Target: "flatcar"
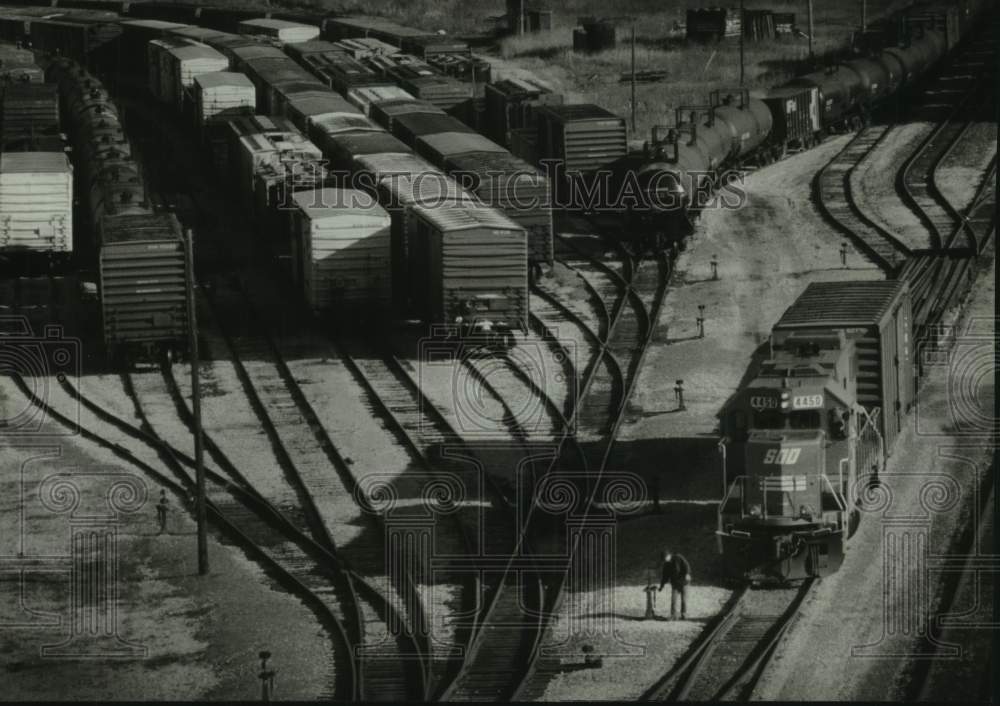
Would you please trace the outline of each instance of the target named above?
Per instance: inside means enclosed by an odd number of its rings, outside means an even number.
[[[904,281],[811,283],[773,327],[770,354],[722,413],[725,499],[719,505],[717,538],[728,570],[737,578],[790,581],[831,574],[840,566],[848,538],[858,524],[867,486],[876,478],[901,431],[902,419],[914,398],[912,326],[908,284]]]

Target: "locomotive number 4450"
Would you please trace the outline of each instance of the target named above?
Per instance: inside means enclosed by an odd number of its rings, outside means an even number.
[[[783,448],[781,449],[771,449],[766,452],[762,462],[765,464],[791,465],[796,464],[801,452],[801,448]]]

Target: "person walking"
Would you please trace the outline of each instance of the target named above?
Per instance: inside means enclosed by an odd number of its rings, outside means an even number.
[[[665,585],[669,582],[671,586],[671,619],[676,619],[676,603],[678,595],[680,595],[681,609],[681,620],[686,619],[686,609],[687,587],[691,579],[691,573],[690,564],[682,555],[674,553],[669,549],[663,551],[661,581],[658,592],[662,592]]]
[[[165,532],[167,527],[168,505],[168,500],[165,493],[165,490],[161,489],[160,498],[156,506],[157,519],[159,526],[159,535]]]

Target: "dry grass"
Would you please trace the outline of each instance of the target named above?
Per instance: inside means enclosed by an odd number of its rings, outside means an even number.
[[[572,28],[580,16],[636,17],[637,37],[636,63],[639,70],[666,70],[666,80],[637,86],[635,139],[644,139],[653,125],[669,122],[677,106],[704,103],[710,90],[729,88],[739,83],[738,43],[732,39],[712,45],[688,44],[671,34],[678,23],[684,23],[687,8],[737,4],[735,0],[718,3],[713,0],[565,0],[553,4],[553,29],[547,32],[501,39],[497,50],[499,74],[506,69],[529,70],[574,101],[594,102],[627,117],[631,112],[631,88],[619,78],[630,70],[629,24],[619,26],[617,48],[594,55],[582,55],[572,52]],[[305,6],[328,12],[378,14],[408,25],[453,33],[480,32],[488,28],[487,18],[504,14],[504,0],[286,0],[279,4]],[[773,41],[747,44],[745,55],[745,86],[754,91],[777,85],[796,74],[809,51],[806,38],[784,37]],[[821,59],[842,51],[860,20],[860,3],[851,1],[814,2],[814,51]],[[802,0],[746,0],[746,9],[764,8],[795,13],[798,26],[807,28],[805,4]],[[905,4],[905,0],[868,0],[870,18]]]
[[[646,139],[653,125],[671,123],[675,107],[705,103],[710,90],[730,88],[739,84],[739,47],[735,38],[708,45],[689,44],[680,38],[667,36],[678,21],[683,23],[686,8],[712,4],[701,0],[676,0],[668,7],[643,0],[627,0],[615,4],[616,13],[637,14],[636,69],[667,71],[664,81],[636,86],[636,139]],[[572,52],[572,28],[578,14],[602,14],[597,0],[570,0],[550,31],[519,37],[504,38],[499,51],[506,65],[531,71],[566,94],[568,100],[594,102],[627,117],[631,112],[631,86],[619,80],[632,69],[628,24],[619,27],[617,47],[591,56]],[[783,37],[765,42],[748,42],[745,47],[745,86],[752,91],[760,91],[779,84],[795,75],[808,57],[808,40],[800,37]],[[858,10],[853,3],[816,3],[814,53],[822,60],[843,51],[859,21]],[[803,3],[784,0],[747,0],[748,10],[757,6],[795,13],[798,26],[807,27]],[[897,0],[874,0],[868,4],[870,17],[901,3]],[[657,8],[644,14],[644,8]]]

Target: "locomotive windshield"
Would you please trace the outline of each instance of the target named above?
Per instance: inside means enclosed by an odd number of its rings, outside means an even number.
[[[816,430],[823,429],[822,418],[819,410],[798,410],[786,414],[775,410],[756,411],[753,415],[753,429],[779,430],[788,428],[794,430]]]

